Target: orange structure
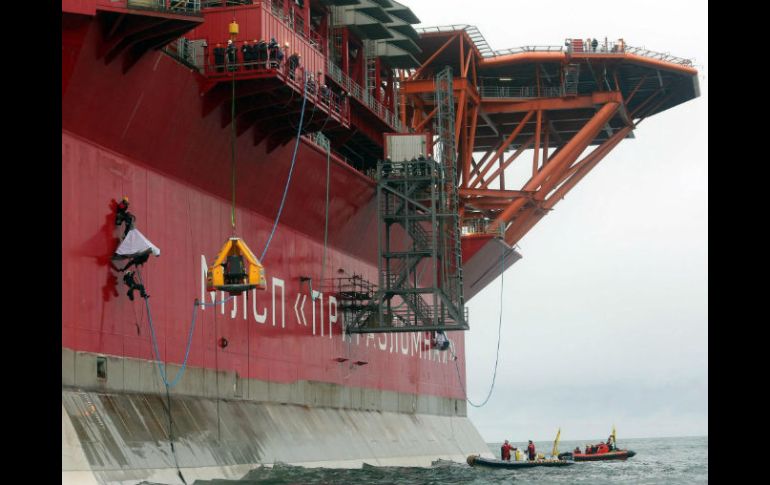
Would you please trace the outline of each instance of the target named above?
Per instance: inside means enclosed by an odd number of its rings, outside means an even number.
[[[400,73],[401,95],[400,117],[403,124],[416,131],[427,129],[437,112],[433,99],[434,87],[433,74],[450,65],[454,72],[455,122],[455,142],[458,152],[458,176],[464,232],[463,257],[465,262],[482,241],[502,232],[508,245],[514,245],[624,138],[632,138],[634,128],[647,117],[699,96],[697,71],[688,60],[629,46],[622,40],[600,43],[597,47],[587,46],[579,39],[568,39],[563,46],[532,46],[493,52],[476,28],[468,24],[420,29],[421,66]],[[531,174],[523,184],[513,187],[505,179],[506,169],[516,162],[523,163],[526,152],[531,158]]]

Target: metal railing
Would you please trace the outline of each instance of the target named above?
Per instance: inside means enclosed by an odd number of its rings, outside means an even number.
[[[165,52],[190,68],[201,72],[205,63],[205,55],[206,42],[204,39],[192,40],[182,37],[168,44],[163,50]]]
[[[244,43],[240,41],[234,43],[237,47],[232,57],[226,53],[223,59],[217,59],[212,49],[208,49],[204,46],[199,49],[191,49],[192,54],[184,57],[184,43],[176,40],[165,49],[166,53],[178,59],[186,64],[193,62],[202,74],[210,78],[218,78],[229,79],[234,76],[238,79],[246,79],[252,76],[271,72],[301,95],[305,90],[304,79],[307,83],[307,96],[309,101],[322,108],[326,108],[330,116],[344,124],[349,124],[349,102],[346,97],[336,93],[313,74],[306,75],[306,68],[299,66],[292,70],[286,59],[280,61],[276,58],[270,57],[270,53],[259,54],[256,60],[244,61],[238,45]],[[190,41],[189,45],[196,46],[198,41]]]
[[[664,53],[651,50],[641,47],[630,46],[623,41],[613,42],[599,42],[596,47],[588,46],[585,42],[575,43],[575,39],[567,39],[567,46],[527,46],[493,51],[495,56],[528,52],[565,52],[571,55],[578,54],[604,55],[627,54],[633,54],[648,58],[660,60],[671,63],[686,66],[693,66],[692,60],[675,56],[668,53]]]
[[[373,96],[367,92],[358,84],[353,81],[337,66],[330,60],[327,61],[327,74],[351,96],[359,101],[366,106],[379,117],[398,132],[402,132],[402,128],[399,117],[383,105]]]
[[[643,47],[639,48],[639,47],[626,46],[625,52],[660,60],[671,63],[687,66],[693,66],[693,61],[689,59],[673,56],[668,53],[662,53],[646,49]]]
[[[495,50],[494,52],[494,56],[499,56],[504,55],[521,53],[528,52],[559,52],[563,51],[564,47],[562,46],[555,46],[551,45],[541,46],[533,45],[531,46],[523,46],[505,49]]]
[[[421,27],[415,28],[418,33],[426,33],[449,32],[464,30],[469,36],[483,57],[490,57],[495,55],[483,36],[476,26],[465,24],[454,24],[455,25]]]
[[[201,0],[201,4],[202,8],[225,7],[232,6],[247,5],[257,3],[259,3],[259,0]]]
[[[490,225],[493,221],[489,219],[468,219],[462,222],[462,235],[464,236],[468,235],[485,234],[498,236],[502,235],[501,231],[502,225],[495,229],[490,229]]]
[[[318,131],[319,132],[307,132],[301,136],[325,151],[329,142],[329,150],[332,155],[352,168],[363,175],[375,180],[375,175],[376,169],[360,170],[362,169],[357,168],[354,162],[340,152],[331,147],[329,140],[322,132]]]
[[[397,179],[406,177],[410,178],[421,177],[443,179],[443,168],[437,161],[432,158],[427,159],[397,162],[392,162],[386,161],[382,163],[382,172],[378,174],[376,178],[378,181],[384,179]]]
[[[140,9],[180,14],[201,16],[201,0],[127,0],[126,4],[127,8],[134,9]]]
[[[561,97],[565,95],[564,90],[561,86],[540,87],[539,92],[536,86],[513,87],[505,86],[496,86],[480,85],[478,87],[479,95],[484,98],[528,98],[551,97]]]
[[[269,12],[287,27],[304,39],[307,40],[312,47],[319,52],[325,55],[327,54],[326,43],[325,39],[316,31],[310,26],[306,35],[304,30],[305,20],[302,16],[296,14],[296,10],[292,5],[288,14],[285,11],[284,0],[266,0],[265,5],[269,5]],[[254,3],[260,3],[256,0],[254,0]]]
[[[463,30],[467,32],[484,58],[528,52],[566,52],[570,54],[580,53],[601,54],[609,54],[628,53],[685,66],[693,66],[693,60],[674,56],[669,53],[658,52],[641,47],[628,46],[624,41],[612,42],[600,42],[595,49],[582,43],[583,47],[577,49],[573,45],[573,39],[566,39],[571,42],[566,46],[556,46],[552,45],[544,46],[524,46],[497,50],[493,51],[479,31],[475,26],[464,24],[423,27],[414,28],[419,33],[449,32]]]

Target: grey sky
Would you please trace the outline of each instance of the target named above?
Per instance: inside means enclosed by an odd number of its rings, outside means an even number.
[[[708,174],[707,133],[707,3],[695,1],[648,1],[640,3],[609,1],[573,2],[563,1],[415,0],[406,2],[425,25],[476,24],[493,50],[528,45],[562,45],[566,37],[624,38],[626,43],[693,59],[700,73],[701,97],[646,120],[635,130],[636,140],[625,140],[518,243],[523,258],[505,273],[501,353],[495,392],[483,409],[470,408],[469,415],[487,441],[551,440],[560,426],[563,440],[605,438],[615,423],[621,443],[623,437],[702,435],[708,434],[707,182]],[[469,302],[472,330],[466,334],[470,399],[482,402],[490,385],[494,365],[500,298],[500,278]],[[505,176],[510,181],[516,174],[516,163]]]

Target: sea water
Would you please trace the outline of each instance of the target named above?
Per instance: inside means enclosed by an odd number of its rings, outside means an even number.
[[[568,467],[540,467],[512,470],[471,467],[464,463],[439,461],[429,468],[407,467],[380,467],[365,465],[359,469],[306,468],[280,464],[270,467],[260,467],[253,470],[240,480],[197,480],[194,485],[298,485],[311,484],[324,485],[341,484],[412,485],[423,484],[437,485],[470,484],[477,485],[510,483],[523,484],[612,484],[616,483],[686,485],[708,483],[708,437],[682,437],[672,438],[619,439],[618,448],[634,450],[637,455],[624,461],[580,462]],[[571,451],[577,446],[582,447],[600,440],[562,441],[559,447],[560,452]],[[550,455],[552,443],[535,441],[537,451]],[[501,443],[488,443],[489,448],[495,457],[499,458]],[[511,442],[515,446],[526,449],[526,442]]]

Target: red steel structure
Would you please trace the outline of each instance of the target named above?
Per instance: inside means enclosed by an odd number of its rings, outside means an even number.
[[[474,27],[461,25],[423,29],[419,44],[423,51],[419,68],[401,73],[401,121],[416,130],[425,129],[437,113],[432,99],[433,85],[431,75],[448,64],[455,73],[454,88],[457,104],[455,125],[460,175],[459,193],[462,199],[464,220],[469,233],[496,233],[503,228],[506,243],[513,246],[623,139],[632,137],[633,129],[646,118],[698,96],[697,71],[688,60],[627,46],[622,40],[585,48],[581,39],[568,39],[565,46],[532,46],[493,52]],[[512,187],[505,179],[506,169],[518,160],[521,164],[526,152],[531,156],[531,174],[521,186]]]
[[[623,43],[604,43],[598,51],[584,48],[578,39],[568,47],[529,47],[493,52],[473,26],[429,28],[397,41],[403,46],[414,44],[413,55],[365,57],[366,37],[378,37],[381,24],[333,18],[336,1],[283,2],[237,1],[175,2],[168,0],[71,0],[63,2],[63,64],[62,71],[65,179],[72,188],[97,184],[113,187],[112,198],[139,180],[112,179],[107,171],[95,178],[74,154],[109,149],[120,160],[128,159],[197,188],[194,192],[229,199],[231,190],[229,177],[214,176],[213,160],[228,164],[233,120],[237,150],[243,158],[258,159],[259,170],[241,170],[238,202],[246,220],[257,215],[257,234],[262,234],[278,210],[282,185],[287,173],[303,97],[307,98],[296,180],[302,196],[288,199],[281,225],[299,232],[295,243],[319,253],[301,274],[319,273],[324,224],[323,151],[312,133],[321,130],[331,143],[333,186],[329,224],[332,235],[330,258],[355,258],[337,267],[376,279],[376,209],[371,205],[375,184],[368,176],[382,153],[382,132],[429,132],[435,117],[433,74],[448,65],[453,67],[459,190],[465,235],[462,239],[462,264],[486,275],[486,282],[499,273],[499,251],[481,261],[473,259],[503,228],[506,242],[511,247],[623,139],[629,137],[642,119],[698,96],[697,72],[687,61],[629,47]],[[248,61],[238,52],[235,62],[217,67],[212,48],[233,38],[238,48],[246,41],[274,39],[302,56],[301,67],[292,73],[285,62],[276,66]],[[85,321],[74,315],[63,320],[65,345],[84,350],[125,353],[127,338],[105,339],[105,334],[76,330]],[[508,187],[504,171],[529,150],[532,157],[531,177],[520,187]],[[371,6],[361,9],[374,16],[388,13],[398,32],[408,33],[417,18],[398,3],[378,13]],[[283,258],[272,264],[269,257],[264,266],[295,274],[295,262]],[[179,244],[169,228],[184,232],[177,219],[162,228],[172,248]],[[185,219],[192,217],[187,209],[164,203],[155,206]],[[90,272],[78,258],[63,257],[65,267]],[[63,202],[66,210],[80,210],[69,189]],[[80,239],[76,228],[65,231],[65,247]],[[178,38],[194,43],[193,56],[181,52]],[[452,386],[439,394],[459,396],[459,388]],[[237,36],[227,30],[233,20],[240,26]],[[304,291],[298,279],[286,291]],[[185,259],[205,252],[202,247],[186,253]],[[211,225],[204,216],[194,223],[205,228]],[[306,79],[314,78],[315,89],[306,90]],[[110,237],[94,246],[106,251]],[[208,241],[214,249],[225,233]],[[464,293],[468,300],[484,285]],[[182,344],[184,332],[169,336]],[[64,309],[78,307],[65,298]],[[128,354],[147,356],[147,349]],[[149,199],[153,191],[140,189]],[[208,216],[222,209],[209,208]],[[206,365],[194,355],[193,362]]]
[[[285,404],[361,411],[370,423],[389,423],[380,413],[430,415],[393,440],[401,444],[388,451],[389,437],[374,453],[396,463],[419,448],[446,447],[445,457],[487,448],[466,418],[464,333],[451,332],[452,354],[439,352],[425,333],[345,335],[334,279],[378,280],[376,183],[371,174],[383,154],[383,133],[431,132],[436,115],[433,75],[452,66],[460,212],[463,220],[462,257],[466,302],[500,273],[500,246],[507,252],[549,210],[645,118],[698,96],[697,72],[687,61],[606,41],[596,52],[575,40],[567,47],[532,47],[494,52],[471,26],[414,30],[418,20],[408,8],[393,0],[190,0],[63,0],[62,7],[62,331],[63,405],[92,468],[117,479],[128,465],[114,456],[130,457],[132,469],[154,468],[169,457],[157,444],[168,439],[156,426],[121,436],[124,427],[101,426],[106,421],[131,425],[156,420],[137,406],[112,407],[125,394],[163,395],[154,363],[159,359],[188,372],[172,394],[201,403],[210,399]],[[194,301],[211,301],[222,296],[204,291],[206,265],[232,234],[232,213],[241,236],[257,254],[264,246],[267,290],[250,292],[215,308],[200,309],[198,328],[189,323]],[[142,269],[154,318],[153,339],[142,302],[130,301],[110,260],[120,238],[110,201],[128,195],[138,228],[164,252]],[[243,47],[271,39],[302,57],[298,67],[245,57]],[[186,462],[181,467],[254,464],[266,457],[229,452],[227,440],[214,442],[211,462]],[[515,188],[505,171],[529,150],[532,156],[531,177]],[[76,394],[86,389],[104,421],[92,422]],[[361,447],[335,447],[336,459],[350,463],[363,457]],[[294,461],[289,444],[266,446],[270,459]],[[234,40],[235,56],[223,62],[214,50]],[[320,427],[347,443],[350,426]],[[443,440],[441,431],[465,423],[465,432]],[[140,445],[100,448],[100,442],[120,443],[123,437]],[[268,252],[266,244],[279,211],[282,215]],[[320,449],[313,463],[326,462],[328,449]],[[235,418],[226,428],[237,431],[246,423]],[[215,416],[201,410],[201,424],[221,417]],[[469,446],[448,449],[459,441],[469,436]],[[139,413],[140,418],[124,421],[124,412]],[[269,431],[272,440],[292,434]]]

